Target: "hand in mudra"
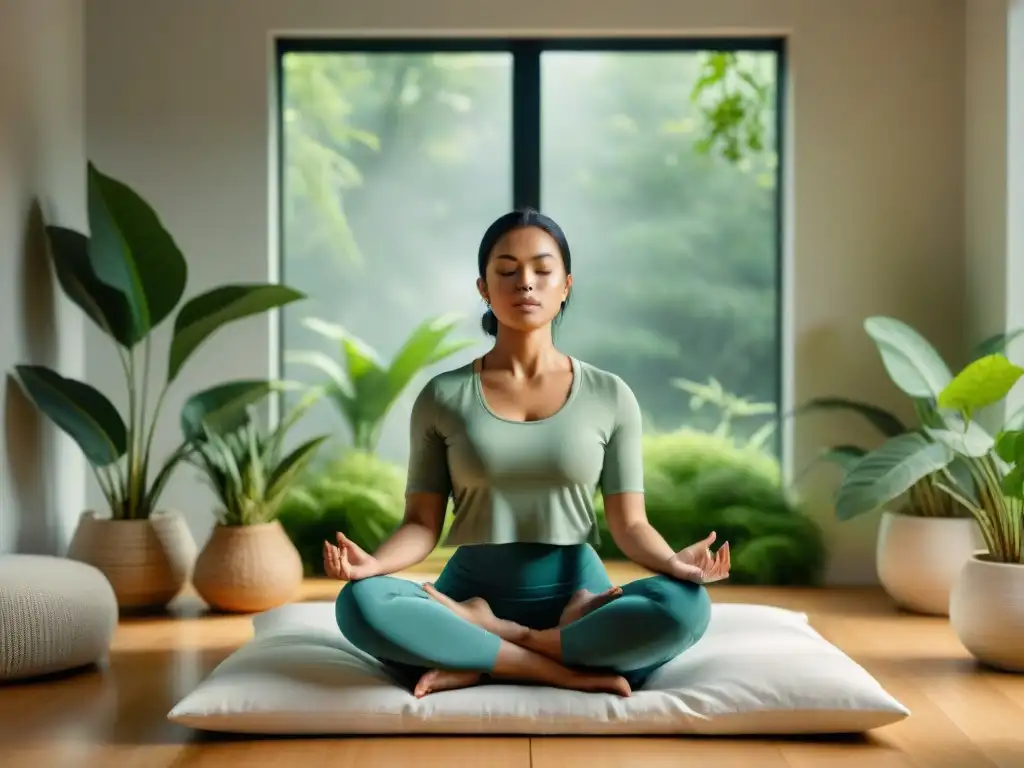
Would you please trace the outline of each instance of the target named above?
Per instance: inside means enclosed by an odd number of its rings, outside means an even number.
[[[719,581],[728,577],[731,564],[729,546],[727,541],[714,553],[710,548],[717,535],[713,531],[708,537],[677,552],[669,561],[670,574],[676,578],[703,584]]]
[[[324,545],[324,571],[329,578],[350,581],[355,581],[377,575],[380,570],[378,560],[339,532],[336,535],[337,542],[336,546],[325,540]]]

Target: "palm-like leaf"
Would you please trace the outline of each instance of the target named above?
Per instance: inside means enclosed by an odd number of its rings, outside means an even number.
[[[469,346],[471,342],[447,342],[447,338],[458,323],[453,315],[424,321],[417,326],[389,364],[384,363],[374,349],[339,325],[314,318],[306,318],[305,326],[339,345],[341,366],[320,353],[308,352],[290,356],[289,360],[316,367],[326,375],[329,382],[325,390],[350,426],[356,448],[371,450],[375,447],[385,418],[406,387],[425,367],[437,363]]]

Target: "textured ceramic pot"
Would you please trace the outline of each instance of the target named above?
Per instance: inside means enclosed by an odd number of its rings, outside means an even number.
[[[913,612],[932,615],[948,615],[951,590],[962,568],[976,550],[984,548],[979,528],[974,518],[952,518],[926,517],[884,512],[881,518],[877,541],[876,564],[878,577],[884,589],[900,607]]]
[[[950,603],[950,622],[963,646],[978,660],[992,667],[1018,673],[1024,672],[1024,564],[1007,564],[989,561],[987,552],[979,551],[970,558],[962,570],[953,588]]]
[[[189,580],[196,556],[197,546],[185,520],[179,513],[157,512],[143,520],[116,520],[98,517],[93,511],[86,511],[81,517],[69,547],[68,557],[95,566],[105,575],[112,585],[120,609],[151,610],[163,608],[178,595]]]
[[[239,526],[216,525],[197,559],[192,581],[196,591],[211,608],[221,611],[245,613],[261,612],[288,602],[296,596],[303,579],[303,567],[299,553],[278,521],[264,524]]]

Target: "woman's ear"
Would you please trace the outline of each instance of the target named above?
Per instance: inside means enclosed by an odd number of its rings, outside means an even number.
[[[486,281],[482,278],[478,278],[476,284],[480,295],[483,300],[484,301],[489,304],[490,302],[487,290]]]

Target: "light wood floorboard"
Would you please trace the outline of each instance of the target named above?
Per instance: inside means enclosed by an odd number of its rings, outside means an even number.
[[[692,765],[749,768],[1024,768],[1024,676],[989,671],[976,665],[959,644],[945,619],[900,614],[879,589],[774,589],[721,586],[712,590],[715,601],[765,603],[808,612],[814,627],[868,669],[893,694],[914,712],[908,720],[861,737],[787,740],[680,738],[380,738],[254,739],[204,735],[166,722],[165,713],[228,655],[251,637],[250,617],[209,615],[195,597],[183,594],[166,616],[121,619],[110,662],[100,669],[29,683],[0,686],[0,766],[7,768],[286,768],[291,764],[354,768],[367,766],[437,768],[460,766],[507,768],[663,768]],[[301,600],[330,600],[337,594],[338,583],[311,580],[303,586]],[[608,565],[614,579],[622,583],[644,574],[631,566],[612,563]],[[437,573],[407,574],[411,578],[430,578]]]

